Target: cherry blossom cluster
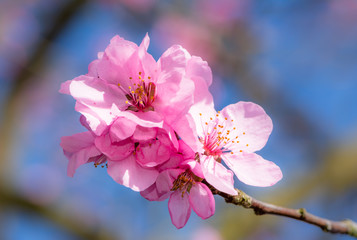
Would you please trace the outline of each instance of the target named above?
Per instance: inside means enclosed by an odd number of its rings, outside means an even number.
[[[80,122],[88,131],[61,138],[61,143],[64,153],[69,160],[67,174],[72,177],[78,167],[87,163],[107,168],[108,174],[118,183],[135,191],[140,192],[141,196],[151,201],[161,201],[169,198],[168,207],[172,222],[178,228],[182,228],[188,220],[192,210],[203,219],[211,217],[215,211],[215,200],[205,181],[220,191],[228,194],[235,195],[233,174],[244,183],[255,186],[271,186],[282,178],[280,168],[272,162],[264,159],[255,153],[265,145],[272,130],[272,121],[259,105],[249,102],[239,102],[228,106],[216,113],[209,87],[212,82],[212,74],[209,65],[199,57],[190,55],[182,46],[175,45],[166,50],[157,62],[147,51],[150,41],[147,34],[139,46],[118,36],[113,37],[104,52],[100,52],[97,59],[90,63],[88,73],[65,82],[61,86],[60,92],[71,95],[76,101],[75,110],[81,114]]]

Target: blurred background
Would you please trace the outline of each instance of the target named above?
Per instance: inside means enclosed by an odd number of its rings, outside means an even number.
[[[236,180],[236,187],[261,200],[289,207],[304,207],[312,213],[334,220],[350,219],[357,220],[357,1],[353,0],[172,0],[0,0],[0,231],[0,239],[8,240],[83,239],[156,239],[228,240],[241,239],[249,240],[302,239],[352,239],[348,236],[327,234],[316,227],[297,221],[274,216],[255,216],[253,211],[226,204],[220,197],[216,197],[216,214],[208,220],[202,220],[193,213],[186,226],[178,231],[171,223],[166,202],[149,202],[133,191],[117,184],[107,175],[105,169],[97,169],[90,165],[81,166],[73,179],[66,176],[67,161],[59,145],[61,136],[74,134],[86,130],[78,123],[79,114],[74,111],[74,98],[57,93],[61,83],[87,72],[88,65],[116,34],[139,45],[147,31],[152,40],[148,51],[157,59],[171,44],[180,44],[192,54],[200,56],[210,64],[214,75],[214,82],[211,87],[217,110],[237,101],[252,101],[261,105],[273,119],[274,130],[266,146],[259,154],[280,166],[285,177],[277,184],[269,188],[250,187]]]

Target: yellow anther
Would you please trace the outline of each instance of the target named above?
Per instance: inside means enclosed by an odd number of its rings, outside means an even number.
[[[233,120],[232,118],[231,122],[235,121]]]
[[[227,117],[225,117],[225,120],[227,120]]]
[[[148,75],[148,79],[151,79],[150,75],[149,77]]]
[[[250,144],[246,144],[247,148],[249,145]]]
[[[240,141],[237,141],[238,144]]]
[[[216,118],[217,117],[220,115],[216,114]]]
[[[132,91],[130,92],[133,94],[136,92]]]
[[[235,128],[234,126],[233,130],[237,129]]]
[[[242,150],[239,151],[242,152]]]
[[[130,89],[131,89],[131,86],[127,87]]]
[[[125,101],[126,104],[128,104],[128,101]]]
[[[211,116],[210,120],[213,120]]]
[[[231,154],[234,154],[232,151]]]
[[[202,116],[202,113],[199,113],[200,116]]]
[[[243,135],[245,135],[245,132],[243,132]]]
[[[142,79],[141,75],[140,77],[139,75],[139,79]]]
[[[205,122],[206,125],[209,125],[207,124],[209,123]]]
[[[218,114],[220,114],[220,111],[218,111]]]
[[[119,82],[118,84],[119,88],[121,85]]]

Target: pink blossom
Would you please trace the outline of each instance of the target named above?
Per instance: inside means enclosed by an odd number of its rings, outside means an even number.
[[[95,146],[107,157],[108,165],[108,174],[117,182],[136,191],[142,191],[154,183],[159,173],[158,167],[170,159],[172,153],[177,151],[173,142],[177,142],[175,134],[170,138],[161,122],[147,122],[141,118],[130,112],[121,112],[116,120],[113,122],[105,133],[95,138]]]
[[[229,168],[235,173],[239,180],[247,184],[255,186],[269,186],[273,185],[283,177],[280,168],[272,162],[265,160],[254,152],[259,150],[264,147],[273,128],[272,121],[262,108],[258,105],[250,102],[238,102],[238,103],[230,105],[217,113],[212,106],[202,106],[190,110],[197,126],[197,131],[202,147],[201,161],[203,173],[207,181],[221,191],[231,194],[236,194],[235,190],[228,179],[224,180],[220,175],[227,175],[225,167],[221,163],[222,158]]]
[[[149,37],[146,35],[139,46],[118,36],[113,37],[109,45],[104,52],[98,54],[98,59],[92,62],[89,66],[89,72],[74,79],[66,82],[62,84],[60,92],[72,95],[77,101],[75,109],[85,116],[90,127],[95,134],[100,136],[114,120],[117,116],[115,112],[131,111],[141,117],[147,115],[153,119],[161,119],[167,124],[172,126],[179,125],[179,122],[188,111],[193,103],[194,82],[192,78],[192,74],[200,73],[200,68],[206,68],[207,63],[201,60],[199,63],[191,64],[193,57],[183,48],[177,45],[170,47],[160,58],[157,63],[154,59],[147,51],[149,44]]]
[[[171,168],[163,170],[158,176],[154,184],[141,193],[142,196],[151,201],[161,201],[169,197],[168,207],[172,222],[177,228],[181,228],[185,226],[190,216],[192,208],[201,219],[207,219],[213,215],[215,211],[215,203],[213,195],[209,188],[201,182],[204,178],[200,164],[195,159],[195,153],[181,140],[179,140],[180,147],[176,157],[180,157],[182,161],[175,161],[177,164],[176,168]]]

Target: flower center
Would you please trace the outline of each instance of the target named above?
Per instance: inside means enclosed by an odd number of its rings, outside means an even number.
[[[101,165],[102,168],[107,167],[108,169],[107,159],[105,155],[103,154],[102,154],[99,156],[93,157],[89,159],[89,162],[94,162],[94,164],[95,168],[96,168]]]
[[[214,117],[210,117],[207,122],[202,121],[202,113],[198,114],[201,116],[201,123],[203,131],[203,136],[199,136],[200,141],[204,145],[205,155],[220,156],[225,153],[229,153],[233,154],[233,151],[230,150],[235,143],[241,145],[238,139],[240,134],[245,135],[245,132],[239,132],[236,127],[229,127],[231,124],[228,125],[227,122],[233,122],[233,119],[229,119],[220,115],[220,111],[219,111]],[[248,146],[248,144],[245,145]],[[242,150],[239,151],[242,152]]]
[[[148,77],[147,83],[142,77],[142,73],[140,71],[139,74],[138,79],[134,80],[131,76],[130,79],[131,85],[129,85],[127,90],[122,87],[120,83],[118,83],[118,87],[124,92],[126,99],[127,99],[125,103],[128,105],[126,110],[136,111],[135,112],[141,111],[145,112],[150,111],[154,111],[154,107],[152,105],[155,99],[156,91],[156,85],[150,81],[152,77]]]
[[[183,197],[185,192],[189,193],[192,187],[196,182],[194,178],[194,176],[192,172],[188,170],[186,170],[186,171],[179,175],[177,179],[173,181],[173,186],[170,191],[174,191],[178,190],[182,192],[182,197]]]

